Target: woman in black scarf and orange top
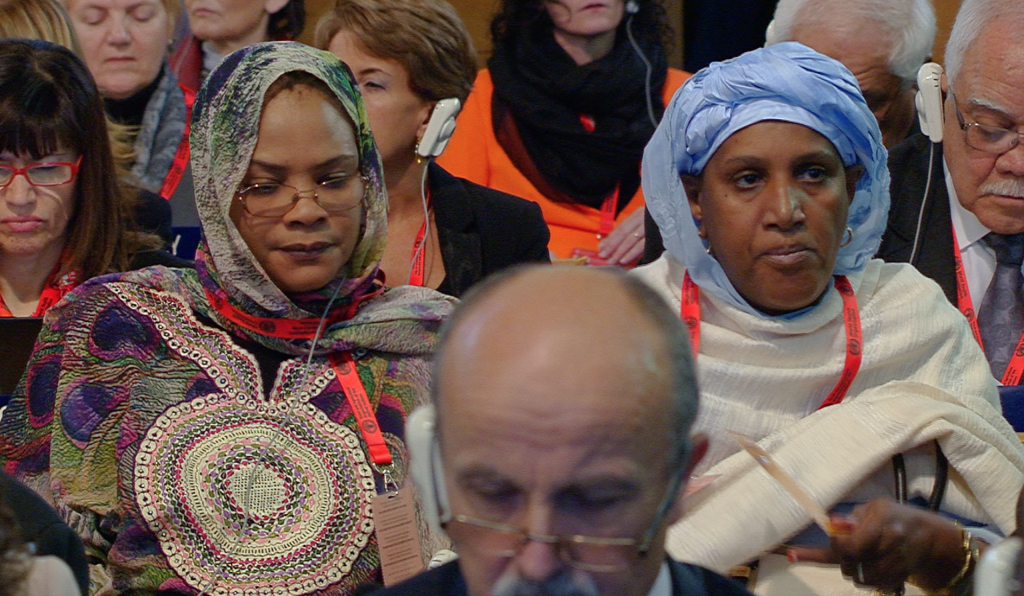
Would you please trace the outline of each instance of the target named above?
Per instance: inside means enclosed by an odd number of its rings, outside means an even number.
[[[659,0],[504,0],[491,26],[495,49],[486,70],[481,71],[459,119],[459,127],[438,163],[455,175],[539,203],[551,231],[550,251],[555,258],[584,257],[592,264],[631,265],[643,250],[643,196],[638,185],[640,156],[669,98],[689,75],[668,67],[662,40],[666,37],[665,11]]]

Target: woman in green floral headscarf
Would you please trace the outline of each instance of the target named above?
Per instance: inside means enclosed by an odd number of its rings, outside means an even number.
[[[411,287],[385,289],[379,280],[378,265],[386,237],[386,203],[380,165],[361,102],[346,68],[332,55],[295,43],[258,44],[232,54],[210,75],[195,104],[191,136],[193,173],[204,236],[194,271],[154,268],[89,281],[49,311],[37,350],[0,427],[0,450],[6,469],[52,499],[98,561],[92,580],[121,592],[347,594],[363,582],[381,582],[380,558],[369,501],[377,494],[403,482],[407,455],[402,438],[405,414],[428,399],[428,357],[451,300],[431,290]],[[370,418],[359,423],[353,413],[361,386],[370,402]],[[431,553],[430,537],[424,534],[423,553]]]

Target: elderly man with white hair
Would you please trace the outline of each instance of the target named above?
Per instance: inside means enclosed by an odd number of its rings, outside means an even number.
[[[842,63],[855,75],[866,102],[879,123],[884,144],[890,148],[917,130],[914,98],[916,77],[919,69],[930,56],[936,32],[936,19],[931,0],[780,0],[766,34],[766,46],[790,40],[799,42]]]
[[[1019,141],[1024,122],[1024,5],[1020,0],[963,0],[946,47],[945,70],[935,87],[921,89],[926,97],[924,114],[932,129],[931,137],[915,136],[890,151],[892,209],[878,256],[890,262],[908,262],[940,285],[948,298],[969,319],[976,341],[983,346],[993,376],[1005,386],[1020,386],[1024,369],[1024,295],[1024,149]]]

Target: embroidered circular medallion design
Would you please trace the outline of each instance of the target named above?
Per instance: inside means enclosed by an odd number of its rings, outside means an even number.
[[[304,594],[334,584],[348,574],[372,533],[370,501],[375,492],[373,475],[355,432],[331,421],[316,407],[300,403],[288,415],[284,405],[244,404],[222,395],[209,395],[168,408],[146,433],[135,460],[136,502],[150,529],[155,533],[172,568],[191,586],[212,595]]]

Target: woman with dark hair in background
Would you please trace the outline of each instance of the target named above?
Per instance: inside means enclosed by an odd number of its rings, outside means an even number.
[[[56,0],[0,0],[0,39],[36,39],[56,43],[70,49],[88,63],[70,17],[62,4]],[[167,202],[154,193],[138,187],[140,181],[130,172],[139,152],[132,147],[136,131],[132,127],[114,122],[108,118],[106,123],[116,170],[122,181],[126,194],[139,193],[139,198],[134,213],[139,229],[157,234],[167,243],[172,242],[172,211]]]
[[[213,70],[223,57],[242,47],[267,41],[294,40],[302,31],[305,24],[305,13],[304,0],[184,0],[191,33],[174,49],[170,60],[172,72],[177,76],[182,85],[195,91],[199,88],[206,75]]]
[[[88,569],[81,540],[63,521],[57,513],[41,496],[0,470],[0,596],[60,596],[76,594],[88,595],[89,582]],[[28,552],[35,556],[27,556]]]
[[[506,266],[529,261],[548,262],[548,229],[536,204],[454,177],[419,153],[427,150],[420,144],[431,119],[444,122],[444,105],[466,101],[476,74],[475,54],[470,37],[454,8],[443,0],[337,0],[333,11],[325,15],[317,27],[316,45],[339,56],[352,70],[360,88],[383,162],[389,202],[389,237],[381,264],[390,285],[424,285],[457,297],[483,277]]]
[[[67,564],[56,556],[33,556],[33,547],[22,540],[19,524],[15,514],[6,502],[8,495],[6,491],[0,489],[0,596],[80,596],[80,590]],[[5,483],[0,483],[0,488],[9,488]]]
[[[1,40],[0,45],[0,316],[42,316],[46,309],[86,279],[103,274],[156,263],[181,264],[157,249],[160,240],[130,231],[132,206],[123,193],[113,164],[101,101],[94,81],[83,63],[68,49],[45,41]]]
[[[539,203],[551,232],[550,250],[555,258],[583,257],[593,264],[633,264],[643,251],[643,196],[640,190],[640,157],[670,97],[688,75],[668,67],[664,47],[667,29],[664,9],[659,0],[504,0],[491,26],[495,47],[487,69],[481,72],[459,119],[459,126],[439,163],[455,175]]]

